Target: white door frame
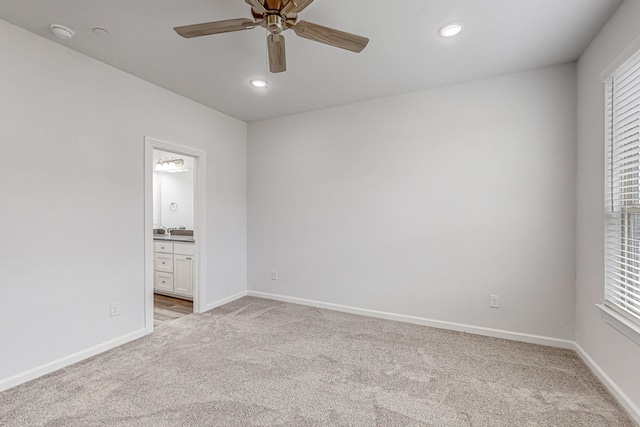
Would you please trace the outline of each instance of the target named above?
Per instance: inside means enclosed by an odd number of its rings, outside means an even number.
[[[206,207],[206,152],[198,149],[145,136],[144,161],[144,177],[145,207],[144,212],[145,284],[144,288],[145,324],[146,333],[151,333],[153,329],[154,255],[153,229],[153,175],[154,171],[153,156],[153,149],[173,152],[179,155],[189,156],[195,158],[194,191],[194,238],[196,246],[196,251],[194,271],[194,282],[193,305],[194,313],[201,313],[205,311],[206,292],[206,261]]]

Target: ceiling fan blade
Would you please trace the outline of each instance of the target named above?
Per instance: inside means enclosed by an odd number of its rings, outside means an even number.
[[[267,13],[267,11],[263,4],[258,0],[245,0],[246,3],[252,6],[259,14],[263,14]]]
[[[360,52],[365,48],[368,43],[369,39],[365,37],[359,36],[330,28],[304,21],[301,21],[296,24],[290,24],[289,27],[293,29],[298,36],[340,48],[356,52]]]
[[[258,23],[246,18],[238,18],[240,19],[235,19],[211,22],[184,26],[176,27],[173,29],[181,36],[187,38],[197,37],[228,32],[244,30],[254,28]]]
[[[285,42],[285,38],[280,34],[272,34],[268,36],[268,47],[269,61],[270,71],[273,73],[278,73],[286,71],[286,63]]]
[[[289,0],[289,2],[282,8],[281,12],[283,15],[287,15],[291,13],[298,13],[303,10],[313,2],[313,0]]]

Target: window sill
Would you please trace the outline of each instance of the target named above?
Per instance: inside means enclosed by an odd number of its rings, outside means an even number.
[[[602,304],[596,304],[596,307],[601,310],[601,316],[605,322],[617,330],[638,345],[640,345],[640,326],[616,311]]]

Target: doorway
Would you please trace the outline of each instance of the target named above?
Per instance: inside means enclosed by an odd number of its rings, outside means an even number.
[[[153,227],[154,249],[154,326],[165,324],[182,317],[193,312],[193,268],[196,250],[194,236],[194,188],[195,158],[168,151],[153,149]]]
[[[199,314],[203,300],[203,295],[205,247],[203,239],[205,235],[205,202],[204,178],[205,152],[177,144],[146,137],[145,142],[145,327],[148,334],[156,327],[194,312]]]

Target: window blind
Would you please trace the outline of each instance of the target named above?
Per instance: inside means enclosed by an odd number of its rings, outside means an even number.
[[[605,198],[606,202],[605,249],[605,304],[615,309],[640,323],[640,51],[618,69],[605,83],[605,109],[606,113],[605,134]]]

